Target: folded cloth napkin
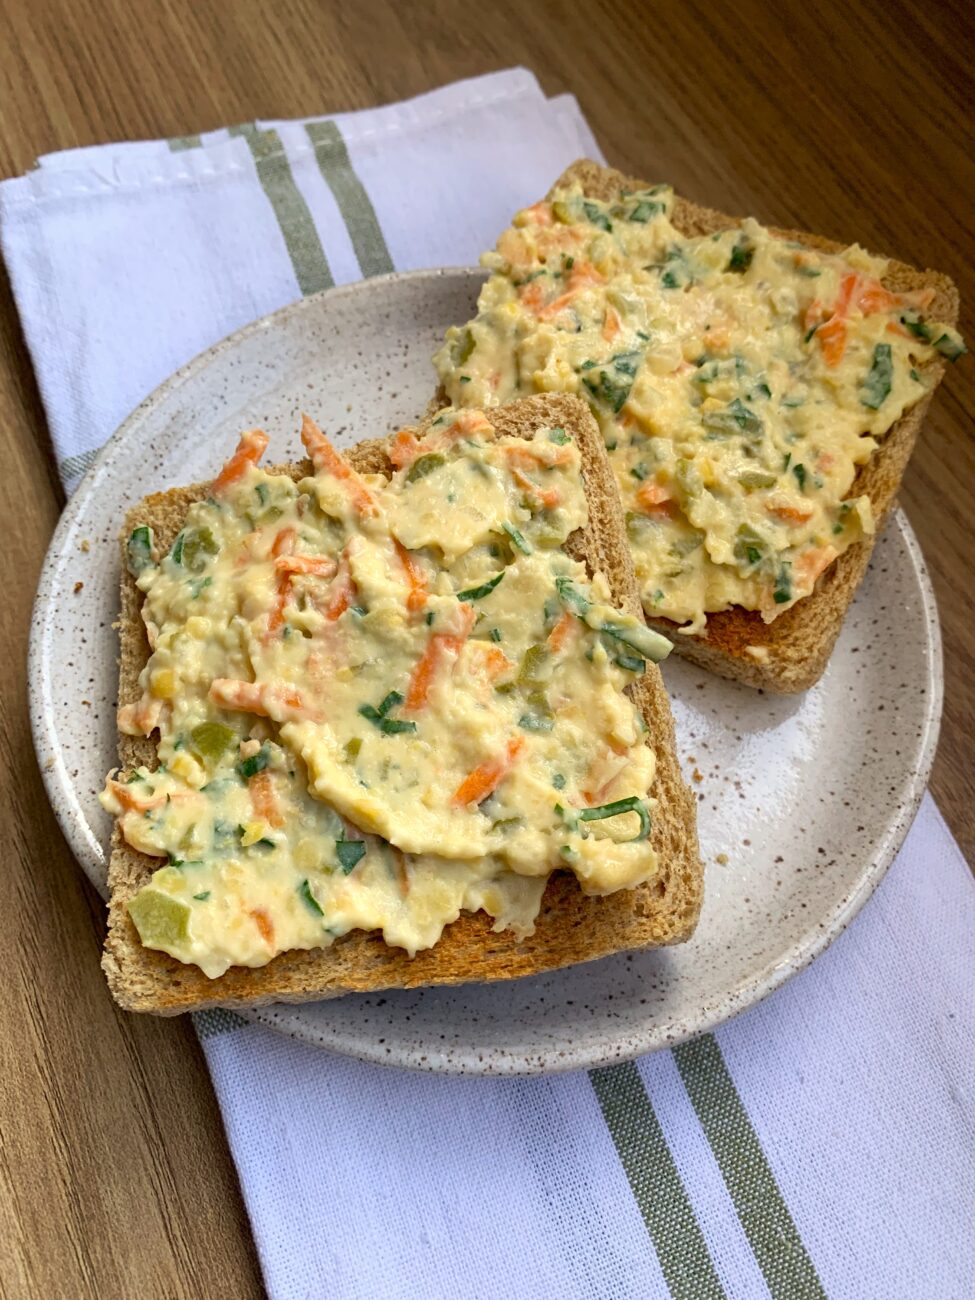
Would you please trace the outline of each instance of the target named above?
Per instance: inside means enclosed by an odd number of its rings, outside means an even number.
[[[718,1032],[633,1063],[542,1079],[441,1078],[384,1069],[329,1055],[223,1012],[197,1017],[271,1297],[308,1297],[740,1297],[947,1300],[975,1295],[975,887],[957,848],[929,797],[889,875],[856,923],[807,971]],[[403,104],[307,122],[260,123],[173,141],[93,147],[42,158],[35,172],[0,184],[0,238],[47,412],[62,480],[70,492],[106,437],[141,398],[181,363],[234,328],[303,294],[385,270],[473,262],[519,207],[534,199],[575,156],[600,154],[573,98],[546,99],[531,74],[517,69],[451,86]]]

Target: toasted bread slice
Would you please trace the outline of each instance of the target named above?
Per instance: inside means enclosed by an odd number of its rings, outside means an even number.
[[[694,636],[682,635],[671,621],[647,616],[647,624],[672,637],[677,652],[708,670],[758,688],[783,693],[801,692],[814,684],[823,673],[850,604],[865,573],[873,547],[874,537],[855,543],[827,568],[812,593],[767,624],[758,613],[738,607],[709,615],[705,632]],[[890,512],[933,393],[944,372],[944,362],[934,360],[927,369],[932,383],[927,395],[894,424],[878,450],[858,472],[850,494],[870,496],[878,536]],[[892,260],[882,283],[894,292],[931,288],[936,294],[927,314],[935,319],[955,326],[960,311],[957,287],[947,276],[932,270],[922,271]],[[588,160],[579,160],[566,170],[552,189],[578,181],[587,196],[605,201],[616,197],[621,187],[642,188],[649,184]],[[698,206],[678,196],[672,221],[685,236],[705,235],[740,224],[740,219]],[[846,246],[807,232],[773,230],[774,234],[826,253],[841,253]]]
[[[111,899],[103,965],[113,994],[123,1008],[166,1015],[216,1006],[245,1007],[273,1001],[296,1002],[327,998],[353,991],[502,980],[542,972],[624,950],[681,942],[692,933],[702,902],[702,871],[696,834],[694,801],[679,772],[669,705],[658,668],[650,664],[644,678],[627,689],[645,717],[657,768],[651,794],[657,801],[651,841],[660,862],[660,876],[649,884],[603,897],[584,896],[573,875],[559,871],[550,879],[533,935],[519,940],[508,931],[495,932],[486,913],[463,914],[432,948],[410,958],[403,950],[387,946],[379,932],[351,932],[326,949],[284,952],[260,969],[236,967],[212,981],[198,969],[142,945],[125,906],[159,863],[127,846],[116,828],[109,871]],[[491,413],[494,425],[505,434],[529,437],[539,426],[561,425],[574,435],[581,452],[589,512],[589,524],[569,537],[566,549],[589,569],[605,573],[618,606],[639,613],[638,592],[615,483],[598,430],[586,406],[573,397],[526,398]],[[150,653],[139,612],[140,596],[123,563],[119,703],[126,704],[138,696],[137,678]],[[152,495],[134,508],[126,519],[122,542],[138,524],[151,524],[159,547],[168,548],[182,525],[189,505],[207,495],[206,483]],[[367,441],[345,454],[361,472],[391,472],[384,441]],[[119,758],[123,768],[156,764],[155,745],[148,739],[120,736]],[[296,480],[311,472],[308,461],[284,468]]]

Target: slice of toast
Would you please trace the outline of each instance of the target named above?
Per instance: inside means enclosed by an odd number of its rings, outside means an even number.
[[[680,633],[673,622],[647,614],[647,624],[669,636],[679,654],[717,674],[778,693],[796,693],[810,688],[824,672],[847,610],[866,571],[875,539],[870,537],[851,546],[826,569],[812,593],[767,624],[760,613],[737,607],[708,615],[705,632],[694,636]],[[869,462],[860,468],[851,489],[851,496],[866,495],[871,499],[878,536],[890,511],[934,391],[944,372],[944,363],[937,359],[925,367],[931,384],[928,394],[894,424]],[[890,261],[882,283],[895,293],[931,287],[936,294],[926,314],[937,321],[956,325],[960,302],[955,284],[944,274]],[[605,201],[617,198],[620,188],[641,189],[650,184],[588,160],[578,160],[565,171],[550,191],[577,182],[588,197]],[[671,221],[684,236],[695,237],[738,226],[741,220],[677,198]],[[773,229],[773,233],[825,253],[842,253],[846,246],[810,233]]]
[[[702,871],[696,833],[694,798],[680,776],[671,713],[659,670],[650,663],[642,680],[627,688],[645,718],[657,766],[651,794],[657,801],[650,838],[661,866],[657,879],[645,885],[603,897],[584,896],[573,874],[559,871],[550,878],[533,935],[519,940],[508,931],[495,932],[486,913],[462,914],[435,946],[410,958],[404,950],[387,946],[379,932],[351,932],[326,949],[284,952],[260,969],[234,967],[215,980],[161,952],[143,947],[125,906],[159,863],[127,846],[116,827],[109,870],[111,899],[103,965],[114,997],[123,1008],[166,1015],[216,1006],[241,1007],[274,1001],[295,1002],[327,998],[353,991],[499,980],[533,974],[627,950],[680,942],[693,932],[702,902]],[[492,423],[504,434],[529,437],[536,428],[560,424],[575,437],[581,453],[589,511],[588,526],[571,534],[565,548],[590,571],[602,570],[620,607],[639,614],[639,597],[616,487],[597,426],[584,403],[570,396],[527,398],[491,412]],[[139,612],[141,595],[122,563],[119,702],[124,705],[138,697],[137,679],[150,653]],[[183,524],[188,506],[208,494],[208,483],[151,495],[134,508],[126,520],[121,541],[139,524],[151,524],[159,548],[167,550]],[[361,473],[391,473],[386,441],[366,441],[345,454]],[[123,769],[157,763],[152,740],[121,735],[118,755]],[[297,480],[312,471],[309,462],[281,468]]]

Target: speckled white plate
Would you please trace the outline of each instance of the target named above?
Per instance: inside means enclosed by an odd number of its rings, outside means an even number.
[[[913,820],[935,750],[942,699],[941,651],[936,609],[919,548],[903,515],[897,513],[880,542],[823,681],[802,698],[769,697],[715,678],[673,658],[663,668],[674,706],[681,759],[699,797],[699,830],[707,871],[706,905],[693,941],[679,948],[617,956],[549,975],[501,984],[352,996],[322,1003],[257,1009],[250,1017],[296,1037],[371,1061],[452,1072],[513,1073],[569,1069],[631,1057],[706,1030],[752,1004],[810,962],[848,924],[882,877]],[[84,870],[103,893],[110,825],[95,796],[115,758],[117,534],[125,509],[148,492],[212,476],[242,428],[258,424],[270,432],[273,460],[298,455],[298,412],[309,409],[341,445],[389,431],[421,413],[434,386],[430,357],[448,324],[468,318],[482,277],[475,271],[441,271],[384,277],[306,299],[250,326],[191,362],[148,398],[113,436],[68,505],[50,546],[36,602],[30,649],[31,710],[35,744],[48,791],[65,834]]]

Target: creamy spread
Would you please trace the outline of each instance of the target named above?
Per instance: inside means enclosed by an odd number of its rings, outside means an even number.
[[[845,549],[875,528],[868,496],[849,496],[856,474],[897,419],[926,393],[931,380],[924,368],[938,352],[954,360],[965,348],[955,330],[924,318],[933,290],[894,295],[881,285],[887,264],[855,246],[834,257],[777,237],[752,220],[717,234],[686,238],[671,222],[675,196],[668,186],[621,192],[612,203],[591,200],[574,184],[520,213],[482,262],[492,273],[479,297],[477,317],[466,326],[451,329],[434,362],[453,406],[489,407],[530,392],[570,391],[588,399],[612,454],[645,610],[684,625],[687,634],[705,630],[707,613],[739,605],[772,620],[811,591],[819,575]]]
[[[612,607],[607,581],[567,555],[562,544],[588,520],[579,449],[562,428],[539,429],[530,440],[499,435],[480,412],[447,410],[421,439],[406,430],[392,444],[392,476],[356,474],[307,417],[301,434],[316,471],[300,482],[258,468],[267,435],[248,432],[206,498],[193,505],[169,552],[159,556],[149,527],[135,529],[127,546],[151,649],[137,701],[119,710],[119,728],[134,735],[158,731],[158,766],[110,776],[102,798],[131,847],[165,862],[128,904],[142,941],[217,977],[231,965],[260,966],[285,949],[324,947],[351,930],[381,930],[386,942],[413,952],[431,946],[462,911],[485,910],[500,928],[530,934],[549,874],[567,868],[588,894],[608,893],[653,879],[658,865],[648,839],[654,759],[641,714],[624,689],[671,647],[636,618]]]

